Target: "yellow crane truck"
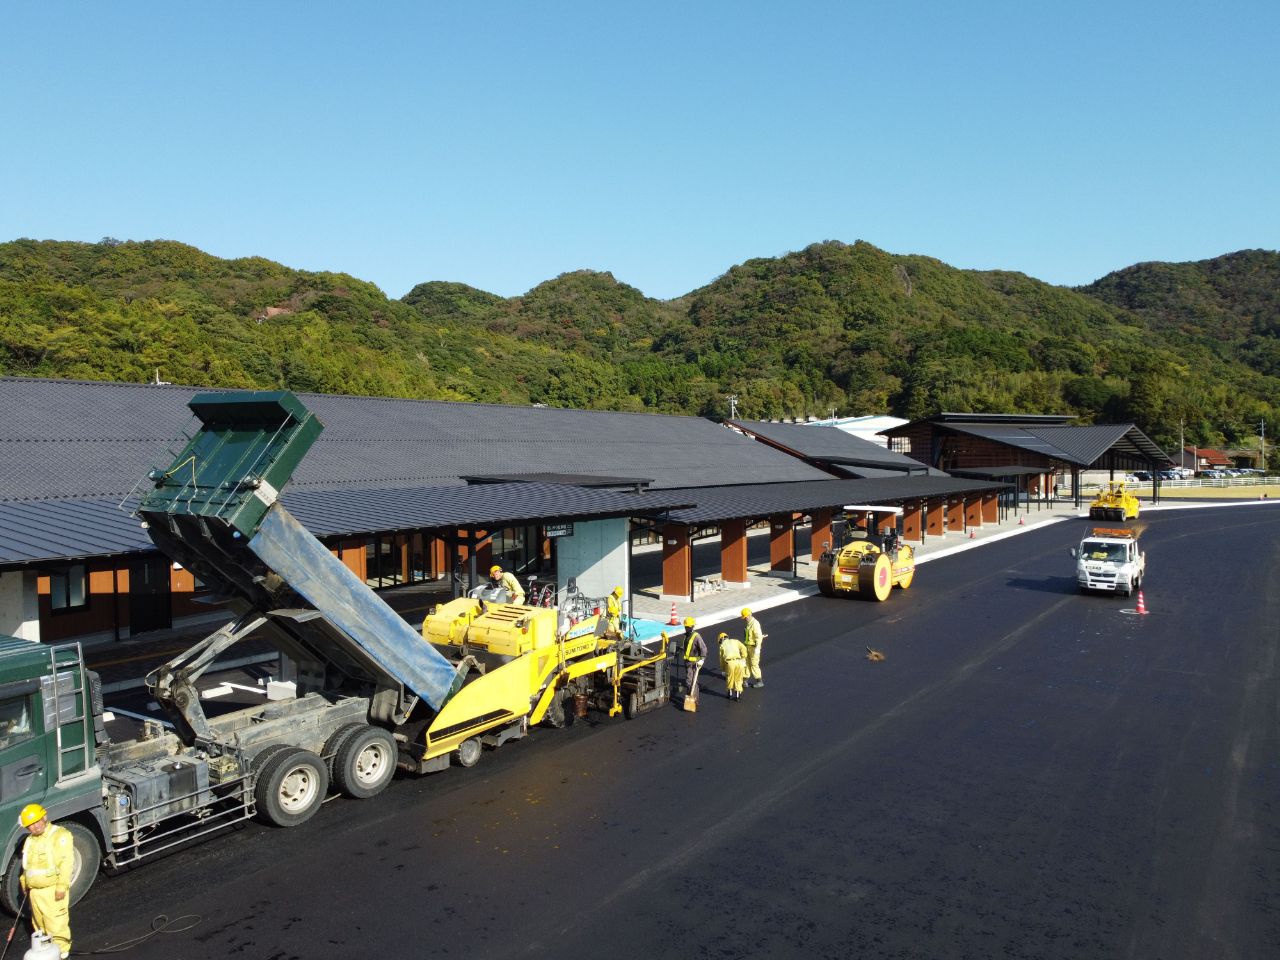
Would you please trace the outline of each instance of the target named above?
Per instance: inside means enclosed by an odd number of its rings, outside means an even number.
[[[819,561],[817,578],[820,592],[827,597],[854,596],[868,600],[883,601],[888,598],[893,587],[908,589],[913,581],[915,566],[914,551],[911,546],[899,543],[893,532],[878,542],[872,538],[854,539],[837,549],[824,552]]]

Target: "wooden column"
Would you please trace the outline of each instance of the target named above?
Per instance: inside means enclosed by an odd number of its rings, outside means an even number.
[[[410,538],[405,535],[397,535],[397,543],[399,547],[401,574],[401,584],[407,584],[412,582],[411,569],[411,545]]]
[[[823,542],[834,545],[832,534],[832,508],[823,508],[811,512],[811,560],[818,561],[824,551]]]
[[[477,568],[479,580],[483,581],[487,578],[489,569],[492,564],[492,540],[487,540],[477,549]],[[490,532],[485,530],[476,530],[477,541],[484,539]]]
[[[964,497],[954,496],[947,499],[947,527],[948,533],[963,533],[964,517]]]
[[[771,570],[790,572],[793,568],[792,559],[794,555],[794,537],[791,513],[773,515],[770,519],[770,544]]]
[[[968,495],[965,500],[965,523],[967,528],[981,528],[983,525],[982,506],[982,499],[980,495]]]
[[[982,518],[984,523],[996,524],[999,522],[998,507],[998,494],[993,492],[982,495]]]
[[[877,532],[882,535],[896,528],[897,524],[897,516],[893,513],[881,513],[876,515],[878,521],[876,524]]]
[[[903,541],[918,543],[923,541],[923,501],[910,501],[904,504],[903,525]]]
[[[663,599],[691,599],[691,564],[692,560],[689,527],[677,524],[668,524],[663,526]]]
[[[945,537],[945,530],[943,524],[943,515],[945,503],[944,498],[932,498],[927,501],[926,508],[926,522],[925,527],[927,535],[931,537]]]
[[[748,545],[745,519],[721,521],[721,577],[726,582],[744,584],[748,582]]]

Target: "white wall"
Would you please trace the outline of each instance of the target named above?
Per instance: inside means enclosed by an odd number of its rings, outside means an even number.
[[[591,597],[604,597],[618,586],[623,586],[624,601],[630,594],[627,542],[629,531],[629,521],[624,518],[574,523],[574,536],[558,538],[556,542],[558,584],[562,591],[569,577],[576,577],[580,591]]]
[[[0,633],[37,642],[40,638],[37,576],[34,571],[15,571],[0,574]]]

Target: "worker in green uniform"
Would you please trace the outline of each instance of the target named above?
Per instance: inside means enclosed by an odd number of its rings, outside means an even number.
[[[59,949],[63,959],[69,957],[71,942],[69,925],[70,887],[74,862],[74,839],[66,828],[49,823],[47,812],[41,805],[32,802],[20,812],[19,823],[29,832],[22,851],[21,888],[29,899],[33,924],[37,930],[50,938]],[[90,864],[85,869],[96,869],[97,864]]]
[[[762,644],[765,635],[760,624],[754,617],[750,608],[742,608],[741,615],[745,623],[745,634],[743,642],[746,650],[745,670],[748,686],[763,687],[763,681],[760,663]]]
[[[526,597],[524,589],[515,575],[511,573],[503,571],[500,565],[493,565],[490,570],[490,586],[497,588],[502,588],[506,590],[510,598],[508,602],[514,604],[524,604]]]
[[[745,669],[746,649],[742,643],[722,632],[718,639],[720,664],[727,681],[727,697],[731,700],[740,700],[743,692],[743,681]]]
[[[699,689],[697,682],[697,677],[708,653],[708,648],[702,637],[695,630],[695,620],[687,617],[684,622],[685,632],[685,641],[683,651],[683,660],[685,667],[685,696],[694,700],[698,699]]]

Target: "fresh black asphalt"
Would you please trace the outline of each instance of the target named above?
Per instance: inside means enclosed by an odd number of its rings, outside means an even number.
[[[137,958],[568,957],[1254,958],[1280,955],[1280,740],[1276,653],[1280,630],[1280,509],[1249,505],[1151,514],[1142,540],[1148,552],[1147,618],[1123,613],[1133,599],[1077,595],[1069,550],[1087,524],[1070,520],[921,566],[913,587],[882,604],[814,598],[764,613],[766,688],[729,703],[713,677],[696,716],[670,708],[630,721],[598,720],[545,731],[487,754],[476,768],[398,781],[372,802],[332,799],[310,823],[290,831],[252,825],[122,876],[102,878],[72,914],[77,949],[97,948],[145,930],[155,914],[203,916],[193,931],[152,940],[131,952]],[[867,646],[885,653],[883,663],[866,660]]]

